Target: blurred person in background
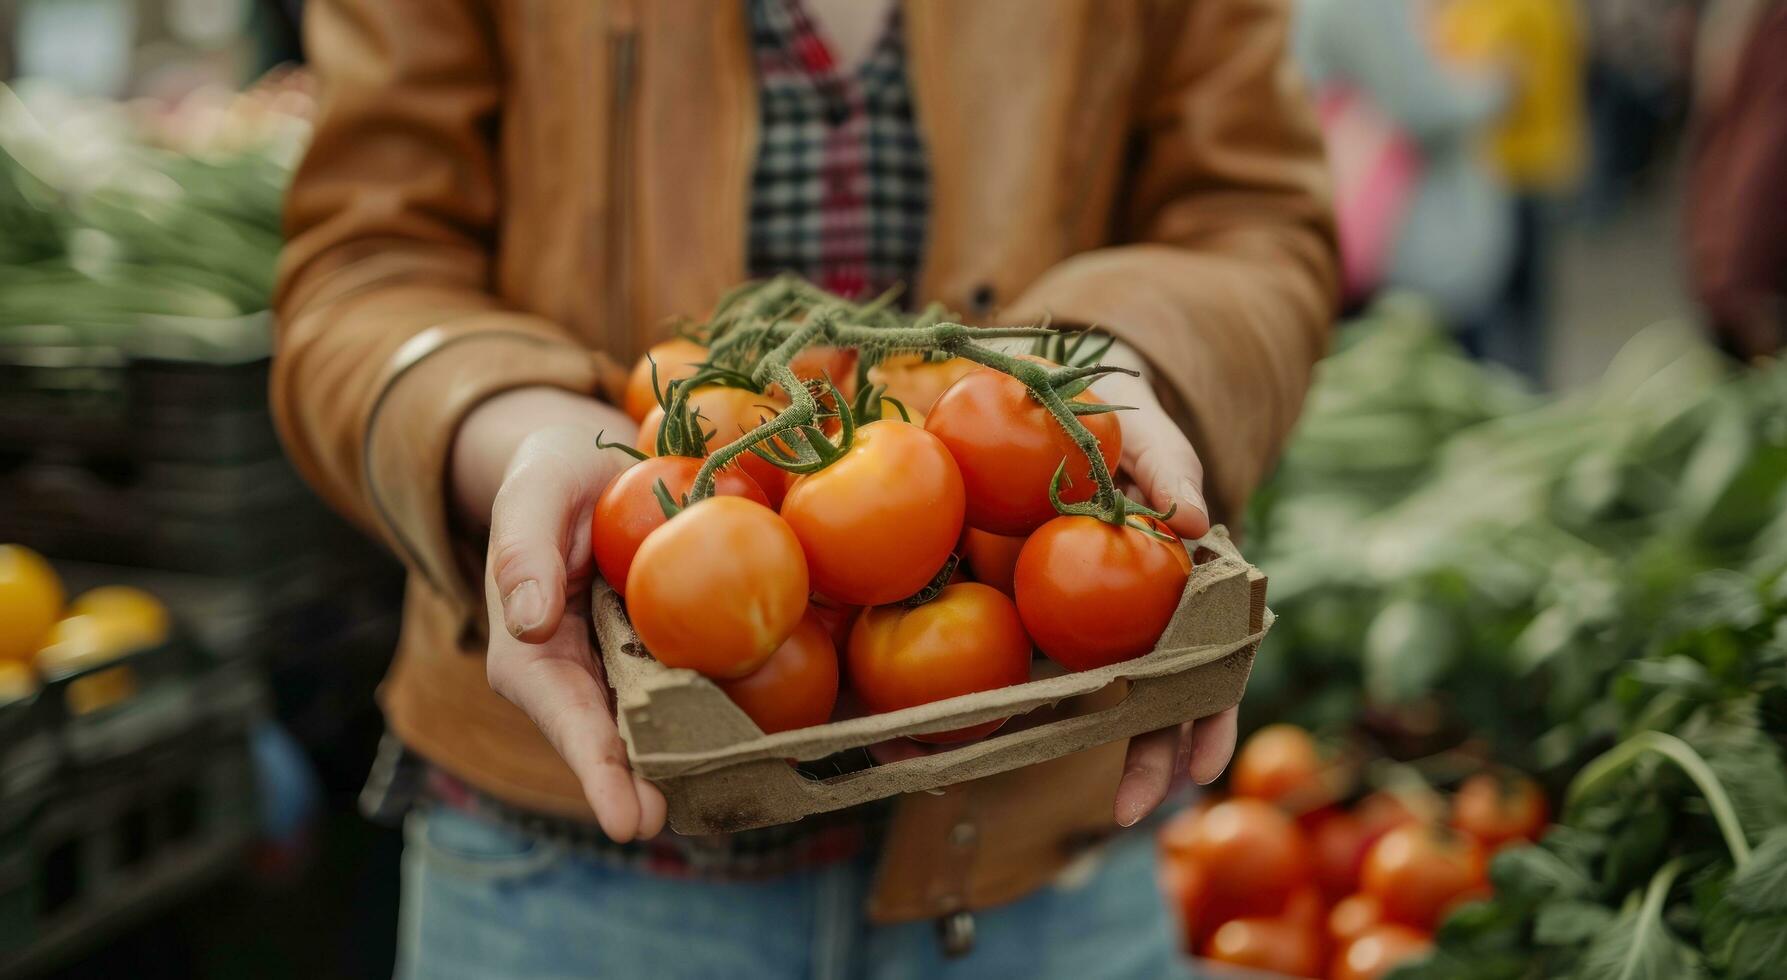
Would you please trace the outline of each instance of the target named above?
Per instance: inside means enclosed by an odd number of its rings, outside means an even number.
[[[1689,61],[1699,0],[1585,0],[1583,5],[1589,44],[1586,99],[1591,135],[1591,155],[1579,212],[1592,219],[1610,218],[1653,173],[1685,116]]]
[[[1694,291],[1720,344],[1733,355],[1746,360],[1776,354],[1787,339],[1787,4],[1777,0],[1714,0],[1704,14],[1696,53],[1695,134],[1687,213],[1689,268]]]
[[[513,4],[476,0],[310,0],[305,42],[322,87],[315,140],[290,192],[272,397],[288,452],[325,497],[385,543],[411,569],[401,643],[380,699],[394,737],[366,792],[374,811],[408,811],[399,958],[401,975],[416,977],[942,975],[1157,977],[1173,972],[1176,941],[1156,889],[1151,841],[1115,832],[1154,810],[1179,772],[1212,781],[1234,749],[1234,713],[883,806],[717,839],[666,834],[662,792],[629,772],[588,634],[589,510],[628,458],[595,440],[631,441],[632,421],[614,407],[631,364],[673,314],[699,315],[743,278],[793,270],[845,296],[868,297],[899,282],[978,321],[1100,324],[1127,343],[1115,356],[1145,372],[1104,395],[1139,410],[1122,413],[1125,470],[1187,537],[1239,512],[1290,428],[1332,320],[1336,265],[1319,132],[1286,56],[1288,0],[1120,3],[785,0]]]
[[[1507,107],[1490,131],[1487,148],[1494,171],[1510,194],[1514,241],[1511,265],[1494,311],[1466,335],[1467,344],[1478,354],[1518,370],[1536,382],[1543,380],[1548,266],[1551,256],[1548,211],[1576,182],[1587,160],[1584,115],[1584,49],[1578,13],[1572,0],[1432,0],[1439,4],[1434,25],[1441,53],[1458,64],[1502,75],[1511,87]]]
[[[1294,21],[1293,51],[1314,90],[1335,175],[1337,213],[1348,299],[1358,304],[1379,288],[1410,290],[1432,302],[1449,325],[1479,323],[1488,316],[1507,275],[1513,233],[1506,197],[1486,169],[1479,150],[1480,139],[1507,101],[1508,81],[1492,72],[1454,71],[1436,59],[1417,4],[1406,0],[1299,0]]]

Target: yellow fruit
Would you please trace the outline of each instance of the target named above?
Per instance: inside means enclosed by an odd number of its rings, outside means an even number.
[[[113,585],[93,589],[77,597],[68,609],[68,617],[89,616],[103,623],[112,641],[131,645],[132,649],[159,644],[166,640],[170,628],[168,611],[158,598],[142,590],[128,586]]]
[[[28,698],[39,689],[38,680],[31,668],[19,661],[0,660],[0,706]]]
[[[64,594],[59,578],[46,560],[32,550],[16,545],[0,545],[0,661],[28,662],[44,640],[61,613]]]
[[[97,615],[76,615],[58,621],[51,630],[49,641],[36,655],[35,664],[39,673],[45,678],[52,679],[105,663],[156,642],[146,637],[140,628],[127,622],[110,620]]]

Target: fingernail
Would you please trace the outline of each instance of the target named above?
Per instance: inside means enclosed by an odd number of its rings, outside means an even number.
[[[1208,507],[1201,489],[1194,481],[1188,479],[1181,482],[1178,492],[1177,498],[1182,505],[1194,507],[1206,515],[1208,514]]]
[[[523,633],[536,627],[543,621],[545,614],[545,602],[537,581],[529,579],[524,581],[509,593],[503,600],[505,622],[511,634],[520,637]]]
[[[1127,828],[1132,826],[1139,821],[1141,815],[1138,808],[1133,806],[1127,807],[1127,813],[1123,816],[1119,818],[1118,822],[1121,827]]]

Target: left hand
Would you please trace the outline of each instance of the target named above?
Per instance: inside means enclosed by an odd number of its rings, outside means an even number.
[[[1104,362],[1141,371],[1143,376],[1108,375],[1095,382],[1094,392],[1105,401],[1136,409],[1119,413],[1123,445],[1121,467],[1138,488],[1144,502],[1160,512],[1177,505],[1167,522],[1183,539],[1201,538],[1211,527],[1203,491],[1203,466],[1194,448],[1157,400],[1148,377],[1148,365],[1141,355],[1119,341],[1104,357]],[[1235,749],[1238,708],[1232,707],[1216,715],[1132,738],[1115,800],[1114,818],[1122,826],[1132,826],[1157,808],[1166,797],[1175,778],[1187,774],[1200,785],[1214,781],[1226,769]]]

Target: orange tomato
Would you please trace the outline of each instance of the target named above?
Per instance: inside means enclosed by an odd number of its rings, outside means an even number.
[[[1370,928],[1346,945],[1336,956],[1328,976],[1334,980],[1379,980],[1396,967],[1421,957],[1431,949],[1431,940],[1421,932],[1401,925],[1385,923]]]
[[[592,553],[601,576],[623,595],[633,558],[643,540],[668,519],[654,493],[654,487],[661,480],[674,501],[682,501],[690,490],[703,461],[692,457],[655,457],[635,464],[613,480],[597,500],[591,524]],[[715,475],[715,495],[744,497],[767,507],[770,502],[754,480],[730,464]]]
[[[857,353],[854,349],[825,346],[806,347],[790,360],[789,367],[797,377],[806,380],[828,379],[847,399],[854,396],[856,388],[856,371]]]
[[[671,382],[693,376],[708,355],[707,347],[688,339],[678,337],[655,345],[637,361],[630,374],[623,401],[623,410],[636,421],[643,420],[650,411],[658,406],[657,394],[652,385],[653,361],[656,365],[657,383],[661,389],[666,389]]]
[[[1350,894],[1356,889],[1359,871],[1367,846],[1366,829],[1358,817],[1347,812],[1331,811],[1314,821],[1307,830],[1317,879],[1325,894],[1332,898]]]
[[[1485,859],[1480,845],[1470,837],[1439,826],[1405,825],[1387,832],[1367,853],[1361,873],[1361,891],[1373,895],[1382,904],[1384,919],[1428,931],[1458,902],[1481,891],[1486,885]]]
[[[1203,956],[1213,961],[1286,976],[1320,978],[1322,965],[1321,938],[1315,930],[1302,924],[1279,918],[1247,917],[1228,921],[1216,929],[1203,945]]]
[[[1028,680],[1032,647],[1010,599],[989,586],[971,582],[946,586],[934,600],[919,606],[888,605],[864,609],[852,629],[847,652],[847,671],[852,690],[871,712],[888,712],[958,696],[1017,684]],[[979,737],[997,729],[1002,719],[967,728],[918,736],[920,741],[947,742]]]
[[[785,399],[740,388],[717,385],[705,385],[689,394],[689,405],[701,414],[703,428],[712,434],[705,440],[709,451],[734,441],[748,431],[769,420],[788,405]],[[749,451],[737,458],[737,465],[756,482],[774,508],[779,507],[787,485],[785,471]],[[642,422],[634,447],[645,453],[656,455],[657,437],[664,415],[662,408],[653,406]]]
[[[1192,567],[1184,545],[1167,530],[1165,541],[1131,523],[1119,527],[1089,516],[1061,516],[1038,528],[1023,545],[1014,569],[1014,592],[1026,627],[1042,652],[1071,670],[1087,670],[1137,657],[1150,652],[1175,613]]]
[[[929,363],[919,354],[891,356],[868,370],[870,383],[886,385],[885,397],[897,399],[911,412],[927,414],[941,395],[960,378],[979,367],[974,362],[959,358]]]
[[[1490,852],[1512,841],[1537,841],[1548,823],[1548,808],[1544,795],[1536,783],[1522,775],[1505,778],[1489,773],[1480,773],[1467,779],[1454,797],[1451,819],[1452,826],[1473,836]]]
[[[775,512],[742,496],[711,497],[692,505],[648,535],[634,555],[626,586],[626,606],[634,627],[649,652],[668,666],[690,668],[714,678],[740,678],[761,666],[790,635],[807,611],[808,573],[798,539]]]
[[[1312,880],[1307,849],[1295,823],[1273,805],[1258,800],[1234,798],[1212,806],[1196,823],[1184,844],[1187,855],[1210,872],[1210,903],[1223,917],[1276,916],[1282,914],[1292,893]]]
[[[940,438],[960,465],[968,495],[966,519],[970,526],[996,534],[1025,535],[1057,517],[1048,493],[1053,474],[1065,460],[1066,473],[1059,497],[1066,503],[1089,500],[1096,490],[1089,461],[1058,423],[1021,382],[1003,372],[983,367],[964,376],[947,390],[927,412],[926,429]],[[1115,413],[1083,416],[1080,421],[1094,434],[1107,466],[1114,471],[1121,454],[1121,434]],[[1072,400],[1084,403],[1101,403],[1088,389]]]
[[[1009,595],[1014,595],[1013,579],[1017,558],[1026,540],[1022,537],[1011,537],[991,534],[968,526],[964,531],[960,546],[961,552],[975,580],[992,586]]]
[[[846,649],[849,635],[857,616],[860,612],[860,607],[843,604],[816,592],[811,598],[811,610],[827,628],[837,650],[841,652]]]
[[[1277,724],[1264,727],[1248,738],[1235,757],[1230,788],[1237,795],[1279,802],[1294,794],[1304,799],[1313,799],[1321,794],[1321,761],[1314,741],[1306,731],[1294,725]]]
[[[1193,861],[1168,859],[1161,863],[1161,886],[1169,908],[1176,912],[1180,925],[1183,945],[1189,950],[1195,950],[1208,931],[1205,924],[1208,893],[1208,880],[1206,871]]]
[[[1335,904],[1327,916],[1327,928],[1329,939],[1340,949],[1382,921],[1382,907],[1377,898],[1369,894],[1357,893],[1348,896]]]
[[[799,623],[763,665],[741,679],[720,681],[718,686],[767,734],[824,724],[835,707],[839,684],[838,654],[824,623],[811,607]]]
[[[825,468],[795,480],[782,502],[781,513],[805,549],[815,589],[839,602],[852,605],[877,605],[909,598],[933,579],[950,555],[962,529],[963,489],[959,472],[944,446],[922,429],[903,422],[877,421],[858,429],[851,449]]]

